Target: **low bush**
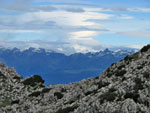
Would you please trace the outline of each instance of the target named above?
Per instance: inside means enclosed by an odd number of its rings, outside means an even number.
[[[62,109],[62,108],[57,111],[56,113],[66,113],[73,112],[77,107],[78,109],[78,105],[72,105],[74,106],[69,106],[65,108]]]
[[[105,87],[109,85],[110,83],[100,81],[98,84],[98,89],[102,89],[100,88]]]
[[[11,99],[9,98],[7,98],[1,102],[0,104],[0,108],[3,107],[7,107],[5,106],[11,105]]]
[[[141,90],[145,87],[143,87],[143,83],[140,78],[135,78],[134,81],[136,84],[134,88],[135,91]]]
[[[13,100],[12,99],[11,104],[19,104],[19,100]]]
[[[141,52],[146,52],[149,48],[150,50],[150,45],[146,45],[148,46],[144,46],[141,50]]]
[[[40,92],[44,93],[48,93],[51,89],[52,88],[45,88]]]
[[[29,95],[31,97],[35,97],[33,96],[37,97],[42,93],[39,91],[35,91],[37,92],[34,92]]]
[[[144,72],[143,75],[143,77],[148,78],[150,78],[150,73],[148,72]]]
[[[104,101],[114,101],[117,95],[116,94],[116,93],[107,92],[105,93],[100,96],[100,103],[104,103]]]
[[[63,96],[63,94],[59,92],[55,92],[54,95],[55,96],[59,99],[61,99]]]
[[[42,76],[36,75],[33,76],[24,80],[23,83],[25,85],[29,85],[34,86],[38,83],[44,83],[44,80],[40,77]]]
[[[136,53],[132,54],[134,55],[129,55],[124,58],[125,60],[125,61],[138,60],[139,58],[139,53],[138,52]]]
[[[134,100],[136,102],[137,102],[139,95],[137,92],[127,92],[124,96],[125,99],[130,98]]]
[[[115,75],[118,76],[123,76],[126,72],[126,70],[118,70]]]

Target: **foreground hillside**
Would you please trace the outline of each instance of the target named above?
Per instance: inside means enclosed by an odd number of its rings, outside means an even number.
[[[131,50],[122,50],[114,52],[107,49],[106,50],[94,53],[90,53],[90,52],[85,54],[81,53],[77,53],[67,56],[65,54],[53,52],[51,51],[46,51],[46,50],[41,48],[41,49],[30,48],[23,51],[20,51],[22,50],[16,48],[12,49],[7,49],[1,48],[0,51],[0,61],[6,64],[10,67],[14,67],[17,72],[24,77],[31,75],[37,74],[42,76],[42,77],[45,81],[46,85],[50,84],[67,83],[73,82],[75,81],[79,81],[85,78],[98,76],[104,70],[110,65],[115,62],[117,62],[124,58],[126,56],[133,53],[135,51]]]
[[[53,85],[46,87],[44,86],[44,82],[40,76],[36,75],[29,78],[23,79],[12,69],[7,67],[1,63],[0,66],[0,113],[150,113],[150,45],[144,47],[141,51],[132,55],[128,56],[123,60],[115,64],[113,64],[98,77],[94,78],[90,78],[77,83],[73,83],[66,85]]]

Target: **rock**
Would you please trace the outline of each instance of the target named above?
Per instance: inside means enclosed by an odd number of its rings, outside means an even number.
[[[120,113],[137,113],[137,106],[135,102],[131,99],[126,99],[123,103]]]

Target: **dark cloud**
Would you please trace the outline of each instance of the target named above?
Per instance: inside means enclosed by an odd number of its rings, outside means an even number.
[[[107,7],[101,9],[104,11],[128,11],[128,8],[120,6],[121,7],[115,7],[109,8]]]
[[[10,1],[6,0],[5,4],[3,4],[3,6],[1,8],[6,11],[8,10],[11,11],[24,11],[29,10],[32,4],[33,0],[16,0]]]
[[[99,6],[99,5],[92,3],[85,3],[87,2],[82,3],[78,3],[76,2],[72,3],[70,2],[69,4],[69,0],[68,2],[61,2],[57,3],[59,2],[55,3],[57,2],[51,4],[56,5],[60,5],[73,6],[93,6],[94,7]]]
[[[82,31],[106,31],[107,32],[111,30],[103,28],[99,28],[87,27],[78,27],[77,30]]]
[[[85,12],[85,10],[81,8],[64,8],[65,11],[77,13],[81,13]]]
[[[36,11],[48,11],[48,12],[52,11],[56,11],[58,9],[56,7],[48,5],[40,5],[42,6],[37,6],[32,8]]]
[[[34,1],[36,0],[14,0],[10,2],[7,1],[9,0],[4,1],[6,2],[3,1],[3,5],[1,5],[0,4],[1,8],[0,10],[2,11],[9,12],[7,11],[12,12],[29,12],[44,11],[53,11],[57,10],[57,8],[53,6],[49,5],[34,5]]]
[[[4,30],[5,29],[9,31],[9,29],[11,29],[18,30],[16,29],[23,30],[46,30],[54,28],[57,26],[56,23],[57,22],[51,21],[42,22],[37,20],[36,20],[28,22],[22,23],[18,23],[17,21],[11,20],[7,21],[3,20],[0,20],[0,30]]]

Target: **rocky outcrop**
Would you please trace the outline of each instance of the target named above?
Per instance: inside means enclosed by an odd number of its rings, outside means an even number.
[[[125,57],[125,59],[117,63],[113,64],[103,72],[103,74],[95,78],[90,78],[76,83],[72,83],[65,85],[51,85],[47,87],[44,86],[44,82],[40,76],[36,75],[29,78],[23,79],[16,73],[14,69],[6,67],[4,64],[0,63],[0,113],[150,113],[150,46],[148,45],[143,48],[138,52],[132,55]]]

